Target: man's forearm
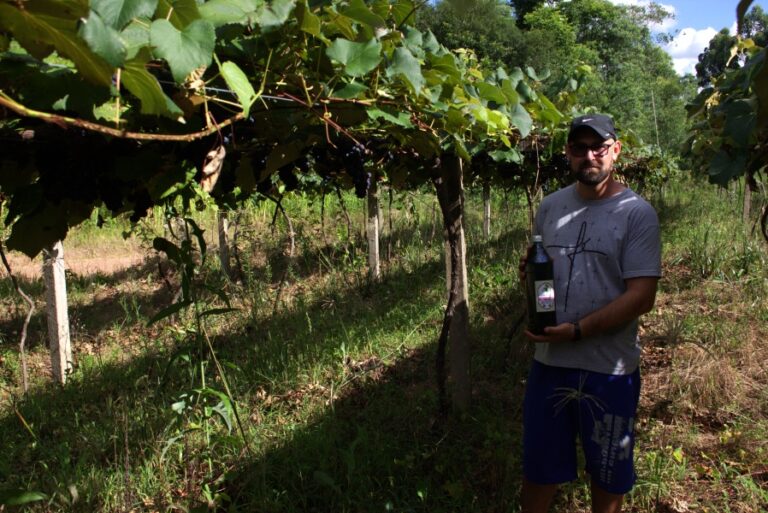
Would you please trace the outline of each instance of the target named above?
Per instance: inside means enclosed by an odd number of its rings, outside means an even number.
[[[627,290],[617,298],[601,308],[580,319],[579,323],[583,338],[602,334],[614,330],[646,313],[652,309],[655,299],[658,278],[634,278],[627,281]]]

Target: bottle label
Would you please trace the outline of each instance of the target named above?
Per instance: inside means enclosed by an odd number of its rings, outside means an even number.
[[[534,289],[536,293],[536,312],[550,312],[555,311],[555,294],[553,280],[541,280],[539,281],[535,281],[535,285]]]

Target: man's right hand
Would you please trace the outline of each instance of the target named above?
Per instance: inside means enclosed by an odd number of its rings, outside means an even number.
[[[533,333],[528,330],[523,331],[525,335],[531,342],[542,343],[555,343],[574,342],[575,328],[573,323],[567,322],[556,326],[544,327],[544,333],[539,335]]]

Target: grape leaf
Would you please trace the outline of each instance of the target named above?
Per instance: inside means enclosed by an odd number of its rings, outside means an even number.
[[[174,79],[177,83],[183,83],[188,75],[193,71],[201,67],[206,67],[210,64],[216,40],[214,27],[209,21],[203,20],[194,21],[179,31],[169,21],[162,19],[153,21],[150,31],[151,44],[155,47],[156,54],[168,62]]]
[[[726,116],[725,122],[723,128],[723,136],[728,138],[734,145],[743,148],[747,148],[754,144],[755,136],[757,105],[755,100],[751,99],[741,99],[722,104],[718,109],[723,111]]]
[[[394,114],[374,107],[366,110],[368,117],[373,120],[383,119],[387,122],[406,128],[412,128],[413,124],[410,120],[410,116],[405,112],[401,112]]]
[[[99,14],[102,20],[110,26],[118,30],[122,29],[135,18],[151,18],[157,8],[158,0],[91,0],[90,5],[91,9]]]
[[[743,173],[746,165],[747,155],[741,152],[739,152],[734,155],[729,154],[725,149],[720,149],[712,159],[708,171],[710,182],[724,186],[728,184],[730,180],[739,176]]]
[[[516,91],[520,95],[524,102],[536,102],[537,98],[535,91],[524,81],[517,82]]]
[[[363,0],[351,0],[347,8],[340,10],[342,14],[354,20],[374,28],[384,27],[386,24],[385,20],[380,16],[374,13],[366,4]]]
[[[365,85],[357,82],[351,82],[336,90],[334,90],[331,96],[333,97],[347,99],[360,97],[369,88]]]
[[[305,2],[301,5],[301,9],[296,12],[299,19],[299,25],[301,30],[317,37],[321,37],[321,31],[322,25],[320,19],[317,15],[313,14]]]
[[[226,61],[220,67],[220,71],[226,82],[229,88],[235,92],[242,107],[244,115],[247,117],[251,106],[257,98],[257,95],[247,76],[234,62]]]
[[[256,20],[259,25],[263,29],[273,29],[283,25],[287,20],[295,5],[295,0],[272,0],[269,2],[264,2],[261,9],[257,11]]]
[[[422,32],[416,29],[408,27],[403,27],[402,31],[404,35],[403,42],[405,46],[413,55],[419,59],[424,59],[425,55],[425,52],[423,44],[423,36]]]
[[[180,108],[165,94],[156,78],[145,69],[146,59],[140,56],[126,62],[122,75],[122,85],[141,101],[141,114],[148,114],[161,115],[175,119],[179,119],[183,114]]]
[[[217,28],[229,24],[245,24],[249,22],[255,14],[257,8],[257,4],[255,0],[210,0],[199,6],[199,11],[202,18],[208,20]]]
[[[399,75],[403,77],[414,93],[418,94],[423,86],[425,81],[421,71],[421,66],[419,62],[410,51],[405,48],[400,47],[395,49],[392,64],[388,67],[387,72],[388,77]]]
[[[506,104],[508,100],[499,87],[485,82],[478,82],[476,86],[479,96],[486,101],[493,101],[500,105]]]
[[[508,103],[513,105],[519,103],[520,99],[519,95],[515,89],[511,81],[507,78],[502,80],[501,89],[506,98]]]
[[[451,54],[448,50],[441,45],[435,36],[431,31],[428,31],[425,36],[423,46],[426,52],[439,56],[442,56],[446,54]]]
[[[76,32],[76,19],[70,19],[64,16],[60,17],[41,15],[30,9],[19,9],[9,4],[0,3],[0,30],[4,29],[12,33],[17,41],[35,57],[40,58],[47,56],[50,47],[54,48],[62,55],[70,59],[75,65],[80,73],[89,81],[107,86],[111,85],[112,67],[99,56],[90,50]]]
[[[417,10],[415,4],[409,0],[397,0],[389,6],[394,17],[395,22],[397,25],[401,25],[405,23],[409,23],[413,24],[415,20],[414,16]]]
[[[200,19],[201,15],[196,0],[158,0],[158,5],[155,14],[155,18],[161,19],[166,19],[172,23],[174,27],[180,30],[196,20]]]
[[[105,24],[97,12],[91,11],[88,18],[83,21],[79,30],[79,34],[88,44],[92,51],[101,57],[114,68],[121,67],[124,62],[127,53],[125,46],[118,33],[112,26]]]
[[[148,23],[133,21],[120,32],[120,37],[124,44],[126,49],[126,60],[132,59],[144,48],[149,46],[150,42],[150,32]]]
[[[32,258],[41,252],[43,248],[58,240],[64,240],[68,231],[67,220],[67,212],[62,206],[51,203],[44,203],[42,207],[31,213],[27,213],[18,218],[12,227],[11,233],[6,242],[8,249],[20,251]]]
[[[344,71],[351,76],[362,76],[376,68],[379,64],[381,60],[381,44],[373,38],[365,43],[358,43],[341,38],[337,38],[326,51],[328,57],[344,65]]]
[[[514,126],[518,129],[522,137],[527,137],[532,129],[533,121],[527,110],[518,102],[512,109],[510,120]]]
[[[497,150],[487,153],[494,161],[499,162],[509,162],[513,163],[522,164],[523,162],[523,157],[519,150],[514,148],[506,150]]]
[[[456,64],[456,60],[453,54],[448,53],[440,56],[433,54],[428,54],[427,61],[431,68],[450,77],[455,80],[461,80],[461,73]]]

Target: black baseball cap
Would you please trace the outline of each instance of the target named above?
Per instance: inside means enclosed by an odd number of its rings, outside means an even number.
[[[577,117],[572,120],[567,140],[571,140],[576,131],[582,128],[586,127],[591,129],[604,140],[610,138],[617,139],[616,132],[612,118],[603,114],[589,114]]]

